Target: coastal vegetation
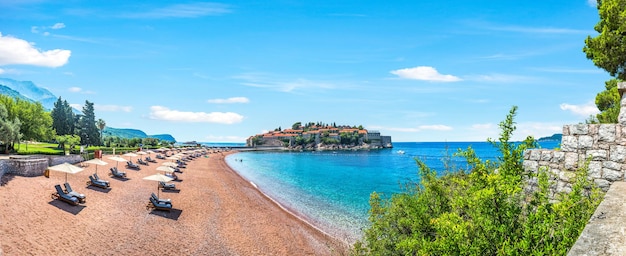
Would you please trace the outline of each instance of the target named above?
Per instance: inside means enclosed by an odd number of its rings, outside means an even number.
[[[516,127],[514,120],[517,107],[513,107],[504,121],[500,122],[501,133],[498,141],[487,140],[502,153],[497,161],[484,161],[478,158],[472,147],[454,154],[464,157],[470,167],[466,170],[452,170],[439,174],[415,158],[419,169],[420,184],[407,184],[403,192],[386,199],[376,192],[371,194],[369,215],[370,227],[365,230],[362,240],[355,243],[352,251],[352,255],[565,255],[574,243],[590,217],[601,200],[601,191],[588,179],[586,166],[577,170],[571,192],[560,194],[555,198],[549,197],[550,180],[548,171],[543,169],[535,173],[525,172],[522,163],[524,150],[537,146],[534,138],[529,137],[521,143],[513,143],[509,141]],[[527,183],[531,178],[537,180],[538,188],[530,191]]]
[[[12,152],[20,154],[27,154],[35,152],[42,154],[62,154],[67,151],[73,151],[77,145],[87,146],[87,149],[91,148],[114,147],[136,148],[145,145],[146,147],[171,146],[176,141],[165,140],[146,136],[138,138],[121,138],[113,136],[107,136],[103,139],[101,135],[105,134],[106,122],[101,119],[96,120],[93,102],[85,101],[81,114],[74,114],[75,110],[70,106],[68,102],[59,97],[51,111],[47,111],[40,102],[36,102],[8,95],[0,94],[0,151],[7,153]],[[29,142],[36,142],[55,143],[57,150],[38,147],[33,151],[29,150]],[[158,135],[164,138],[171,138],[171,135]],[[24,141],[25,149],[19,148]]]
[[[587,121],[594,123],[617,123],[620,107],[620,97],[617,87],[617,83],[626,80],[626,39],[626,28],[624,20],[626,16],[626,0],[597,0],[597,6],[600,20],[593,29],[599,33],[594,37],[588,36],[585,41],[585,45],[583,51],[588,59],[592,60],[596,66],[605,70],[615,78],[605,82],[605,90],[596,95],[595,104],[601,112]]]

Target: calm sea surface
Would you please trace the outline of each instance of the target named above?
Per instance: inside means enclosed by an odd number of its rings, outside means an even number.
[[[401,191],[404,184],[418,181],[415,158],[421,159],[432,169],[444,172],[444,164],[441,159],[446,156],[471,146],[483,160],[495,160],[499,153],[492,145],[486,142],[406,142],[404,143],[394,143],[394,148],[368,151],[282,152],[244,152],[230,155],[225,159],[229,166],[253,183],[262,191],[285,207],[332,235],[348,242],[353,242],[361,236],[362,230],[368,226],[367,218],[369,206],[368,202],[370,194],[375,191],[386,197]],[[451,158],[451,165],[461,169],[466,166],[463,158]],[[541,148],[556,148],[559,142],[542,142]],[[404,150],[404,154],[397,152]]]

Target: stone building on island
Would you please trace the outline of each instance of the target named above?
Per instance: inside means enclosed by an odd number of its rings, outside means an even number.
[[[379,131],[367,130],[361,127],[357,128],[349,126],[323,126],[315,125],[308,127],[301,127],[294,129],[277,130],[251,136],[246,141],[246,146],[251,147],[256,147],[261,146],[268,147],[281,147],[296,148],[312,150],[325,149],[331,149],[366,148],[370,149],[375,148],[393,148],[391,136],[383,136]],[[352,139],[349,143],[341,143],[345,142],[346,138]]]

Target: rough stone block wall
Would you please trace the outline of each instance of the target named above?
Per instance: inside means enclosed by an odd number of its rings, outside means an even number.
[[[583,167],[586,161],[589,160],[588,178],[596,183],[603,191],[607,191],[613,182],[623,180],[626,169],[626,128],[619,124],[575,124],[564,126],[560,150],[535,149],[527,150],[524,155],[524,167],[526,171],[536,172],[541,169],[548,170],[554,185],[551,189],[552,193],[570,192],[575,176],[575,172],[579,167]],[[529,189],[536,189],[536,178],[529,181]]]
[[[68,156],[37,156],[22,158],[0,160],[0,178],[6,174],[14,174],[20,176],[24,176],[28,177],[39,176],[43,175],[48,166],[60,164],[66,162],[73,164],[83,161],[83,157],[79,155],[70,155]]]

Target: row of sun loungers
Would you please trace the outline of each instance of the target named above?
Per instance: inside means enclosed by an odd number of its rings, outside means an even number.
[[[85,195],[75,191],[71,187],[67,182],[64,184],[65,190],[59,184],[55,185],[56,192],[51,194],[51,198],[60,200],[72,205],[78,205],[86,202],[86,197]],[[159,198],[153,192],[150,197],[150,201],[146,207],[152,209],[168,211],[172,210],[172,203],[170,199]],[[110,182],[99,178],[96,172],[95,174],[89,176],[89,181],[87,182],[87,186],[93,186],[105,189],[110,189]],[[179,180],[175,173],[183,173],[179,168],[186,168],[187,163],[185,162],[199,156],[190,156],[176,162],[178,167],[173,167],[174,173],[166,173],[165,175],[173,178],[175,180]],[[110,176],[117,178],[126,179],[126,173],[117,169],[117,167],[112,167],[110,170]],[[165,190],[176,190],[176,185],[172,183],[161,182],[158,185],[159,188]],[[150,162],[154,163],[158,162],[147,156],[144,161],[139,157],[137,161],[139,164],[146,165]],[[133,169],[140,170],[139,166],[131,161],[127,161],[126,167]],[[166,159],[166,157],[161,154],[157,154],[156,159]]]

